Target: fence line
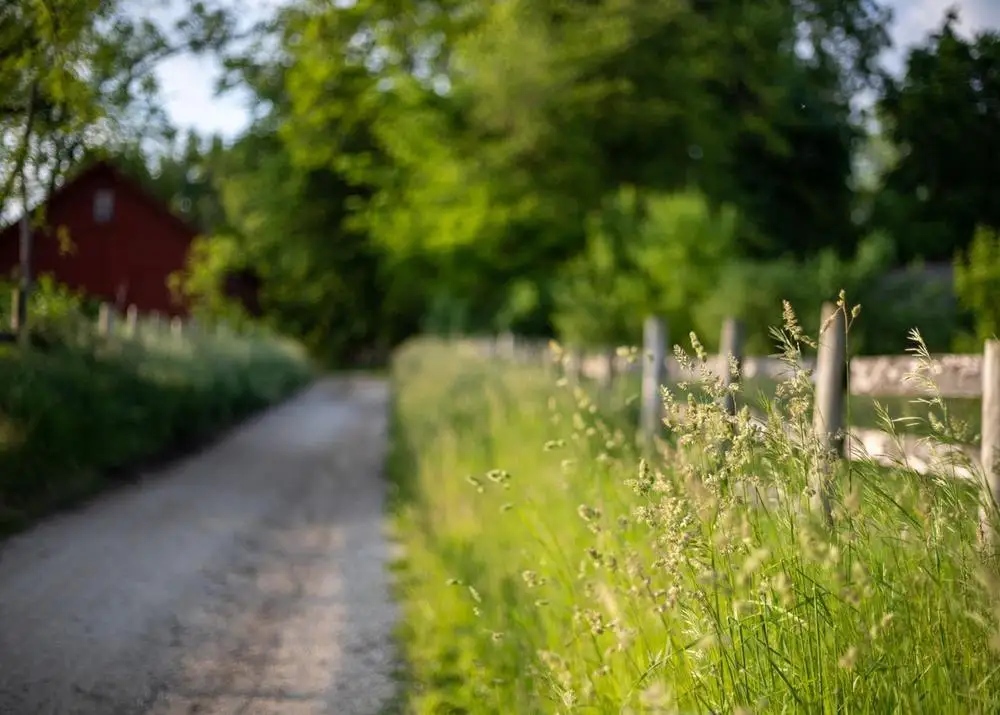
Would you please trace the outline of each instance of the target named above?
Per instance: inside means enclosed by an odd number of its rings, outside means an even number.
[[[846,315],[831,302],[822,307],[819,347],[816,360],[802,358],[800,368],[810,371],[814,387],[813,436],[848,459],[871,459],[886,466],[904,466],[922,474],[934,474],[978,481],[985,487],[984,509],[995,509],[1000,499],[1000,341],[986,341],[983,354],[931,354],[929,363],[915,355],[846,356]],[[846,425],[844,403],[848,396],[920,398],[935,395],[945,398],[981,398],[982,433],[980,446],[946,444],[928,437],[889,434],[883,430]],[[591,379],[609,386],[616,376],[642,370],[640,436],[645,449],[649,449],[661,431],[659,386],[697,377],[683,372],[676,358],[668,354],[668,325],[655,315],[645,320],[642,360],[603,351],[589,355],[571,349],[565,362],[567,380]],[[761,377],[780,381],[790,375],[791,367],[778,357],[743,356],[744,329],[738,320],[724,321],[720,355],[708,357],[716,375],[728,381],[730,359],[737,363],[737,379]],[[552,355],[540,343],[520,340],[508,334],[495,341],[472,341],[479,353],[523,361],[552,360]]]
[[[122,315],[111,303],[100,303],[98,310],[98,315],[94,325],[97,334],[103,337],[113,337],[138,338],[144,335],[153,336],[170,336],[179,339],[204,333],[204,327],[194,318],[183,319],[176,316],[168,319],[161,313],[155,311],[142,315],[136,305],[129,305]],[[19,299],[19,292],[15,290],[12,297],[14,308],[11,312],[10,332],[0,331],[0,343],[14,343],[22,333],[16,304]],[[231,332],[225,322],[212,326],[212,330],[218,332]]]

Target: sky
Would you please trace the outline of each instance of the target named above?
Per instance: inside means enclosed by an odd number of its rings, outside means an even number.
[[[206,134],[218,133],[227,138],[237,136],[250,122],[249,96],[239,92],[215,97],[213,86],[220,69],[212,59],[189,56],[180,56],[162,64],[158,72],[167,112],[174,124],[181,128],[193,128]],[[1000,0],[885,0],[893,9],[895,16],[891,31],[895,48],[886,58],[886,65],[894,71],[900,67],[905,47],[918,43],[939,26],[949,6],[959,8],[961,20],[959,28],[968,35],[986,29],[1000,29]],[[243,0],[244,17],[252,22],[280,5],[283,0]]]

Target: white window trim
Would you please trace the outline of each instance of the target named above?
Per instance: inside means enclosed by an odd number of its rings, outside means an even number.
[[[115,197],[112,189],[99,189],[94,193],[93,208],[93,217],[95,222],[103,224],[110,223],[114,215],[114,202]]]

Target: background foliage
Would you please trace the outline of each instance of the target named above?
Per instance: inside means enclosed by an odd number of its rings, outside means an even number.
[[[887,74],[878,63],[888,45],[889,12],[873,0],[687,3],[441,0],[335,3],[293,0],[253,27],[227,6],[195,1],[171,28],[138,17],[117,0],[68,5],[57,27],[33,1],[5,6],[3,12],[30,30],[31,42],[4,36],[2,128],[14,149],[0,164],[0,200],[10,213],[23,185],[38,196],[89,155],[109,154],[204,230],[181,285],[210,317],[240,313],[222,288],[233,271],[257,274],[262,320],[301,340],[326,364],[353,364],[381,353],[418,331],[481,333],[507,329],[587,343],[634,342],[646,310],[668,314],[676,336],[696,328],[711,345],[724,314],[743,315],[755,350],[770,349],[760,318],[790,297],[806,316],[843,286],[879,311],[865,311],[854,348],[869,351],[894,348],[910,327],[919,326],[935,350],[953,347],[991,307],[956,298],[951,279],[938,269],[969,249],[976,229],[997,230],[996,172],[990,147],[1000,147],[998,34],[960,35],[954,12],[906,56],[902,73]],[[227,70],[220,89],[240,87],[256,98],[252,126],[233,141],[178,134],[161,118],[152,68],[163,58],[188,50],[217,53]]]

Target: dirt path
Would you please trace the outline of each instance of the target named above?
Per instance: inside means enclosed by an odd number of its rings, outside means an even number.
[[[394,613],[387,594],[386,544],[381,531],[383,485],[379,476],[385,445],[387,385],[374,380],[327,381],[238,431],[210,450],[75,513],[53,519],[0,546],[0,714],[9,715],[120,713],[227,715],[301,714],[362,715],[375,714],[392,693],[390,634]]]

